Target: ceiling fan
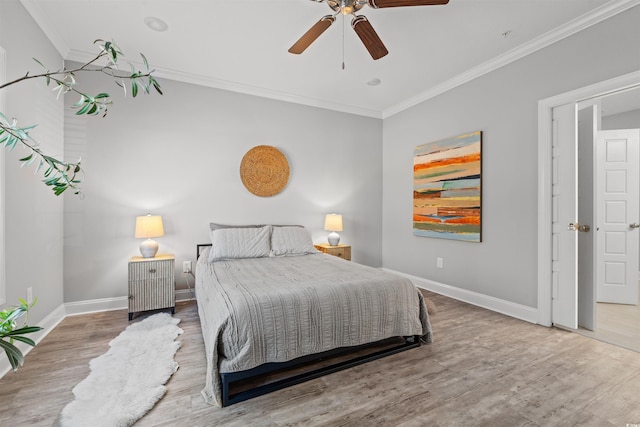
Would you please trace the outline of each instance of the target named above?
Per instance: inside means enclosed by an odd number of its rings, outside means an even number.
[[[339,14],[345,15],[353,15],[351,26],[358,36],[374,60],[380,59],[389,53],[388,51],[368,20],[364,15],[355,15],[363,6],[368,5],[375,9],[381,8],[398,7],[440,5],[448,4],[449,0],[326,0],[327,5],[336,13],[324,16],[305,33],[288,51],[294,54],[301,54],[305,50],[325,31],[329,28]],[[324,0],[311,0],[318,2],[323,2]]]

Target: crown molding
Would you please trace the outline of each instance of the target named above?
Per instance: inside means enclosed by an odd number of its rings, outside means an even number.
[[[380,119],[382,119],[382,111],[343,104],[301,96],[290,93],[254,86],[236,82],[213,78],[205,76],[158,68],[156,75],[159,77],[224,90],[286,102],[293,103],[335,111]]]
[[[527,56],[594,25],[640,4],[640,0],[613,0],[581,16],[574,19],[563,25],[488,61],[470,69],[446,81],[389,108],[382,112],[383,119],[394,115],[464,84]]]

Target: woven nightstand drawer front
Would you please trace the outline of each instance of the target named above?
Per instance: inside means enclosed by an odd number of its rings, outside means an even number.
[[[174,265],[174,258],[169,259],[129,262],[129,312],[132,313],[136,312],[166,308],[175,306]]]

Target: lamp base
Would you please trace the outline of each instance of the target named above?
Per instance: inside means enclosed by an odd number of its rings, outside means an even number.
[[[153,258],[157,254],[159,246],[158,243],[150,239],[147,239],[142,242],[139,247],[141,255],[145,258]]]
[[[333,246],[337,246],[339,244],[340,238],[339,234],[338,233],[334,231],[335,232],[331,232],[328,236],[328,241],[329,245]]]

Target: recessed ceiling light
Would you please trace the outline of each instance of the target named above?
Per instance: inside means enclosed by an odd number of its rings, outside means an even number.
[[[367,81],[367,85],[372,86],[376,86],[380,84],[381,82],[382,81],[378,78],[372,78],[371,80]]]
[[[151,29],[155,31],[162,32],[166,31],[168,28],[168,24],[164,21],[163,20],[156,17],[145,17],[144,20],[145,24]]]

